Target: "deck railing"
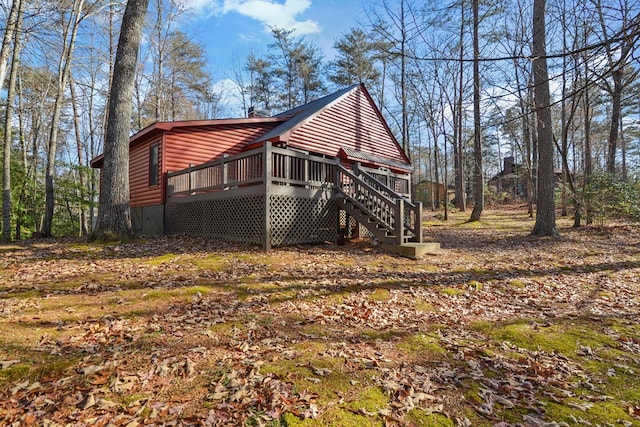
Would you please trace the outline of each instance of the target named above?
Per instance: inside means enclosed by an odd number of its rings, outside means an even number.
[[[216,191],[258,184],[262,181],[262,149],[254,149],[237,155],[225,157],[214,161],[167,174],[167,196],[190,194],[196,192]]]
[[[167,193],[169,197],[196,193],[229,190],[241,187],[247,187],[264,183],[263,164],[264,148],[259,148],[242,153],[226,157],[210,162],[167,174]],[[274,147],[270,149],[271,163],[271,182],[276,185],[285,185],[308,188],[330,187],[334,185],[335,168],[337,164],[337,160],[311,155],[301,152]]]
[[[273,148],[271,152],[272,154],[272,182],[277,185],[288,185],[301,186],[306,188],[333,187],[334,183],[335,169],[338,162],[334,159],[329,159],[300,152],[279,148]]]
[[[358,166],[360,171],[364,171],[395,192],[402,195],[409,200],[410,197],[410,180],[406,174],[397,174],[387,170],[370,168],[362,166]]]
[[[397,204],[396,200],[376,190],[375,186],[359,178],[356,172],[352,171],[341,166],[338,168],[337,179],[339,188],[344,195],[360,207],[360,209],[377,218],[385,226],[395,231],[395,212],[397,208]]]

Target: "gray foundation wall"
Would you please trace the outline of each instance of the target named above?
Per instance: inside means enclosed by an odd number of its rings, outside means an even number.
[[[133,229],[136,234],[147,236],[156,236],[164,234],[164,225],[165,209],[164,205],[150,205],[152,206],[134,207],[130,208]]]

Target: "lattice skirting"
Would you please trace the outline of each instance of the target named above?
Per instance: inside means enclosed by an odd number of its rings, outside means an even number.
[[[373,233],[364,226],[358,223],[356,219],[347,214],[347,212],[343,210],[339,210],[339,228],[340,232],[344,237],[349,238],[359,237],[366,238],[370,238],[374,237]]]
[[[283,195],[270,195],[271,215],[271,242],[272,246],[288,245],[310,243],[315,243],[327,241],[335,241],[337,236],[338,222],[337,206],[334,200],[323,198],[317,198]]]
[[[262,244],[264,233],[264,194],[254,194],[240,197],[224,198],[197,198],[167,203],[165,211],[165,226],[167,234],[183,234],[234,242]],[[328,197],[308,197],[296,195],[283,195],[273,194],[269,196],[270,210],[271,246],[281,246],[328,241],[335,241],[337,236],[338,222],[338,210],[335,201]]]
[[[250,243],[263,244],[263,216],[264,196],[259,194],[240,197],[190,200],[191,201],[170,202],[166,205],[165,216],[165,225],[167,234],[185,234],[195,236],[242,243]]]

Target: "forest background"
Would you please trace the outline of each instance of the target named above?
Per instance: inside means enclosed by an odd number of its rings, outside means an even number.
[[[212,75],[203,44],[182,29],[191,12],[179,1],[151,0],[138,61],[131,129],[133,133],[156,121],[207,119],[243,115],[250,106],[277,113],[357,82],[364,82],[414,165],[415,196],[434,211],[446,197],[435,192],[420,192],[421,183],[437,182],[452,190],[451,202],[460,211],[477,196],[477,181],[481,179],[488,203],[524,198],[533,214],[539,156],[534,104],[532,6],[519,1],[453,2],[382,1],[366,5],[364,23],[335,38],[335,58],[325,59],[321,50],[291,28],[271,27],[272,41],[265,49],[248,50],[236,56],[223,76]],[[34,235],[87,235],[97,207],[98,175],[88,162],[103,151],[106,111],[123,2],[72,0],[14,0],[2,3],[3,40],[0,55],[0,80],[5,85],[2,93],[3,215],[3,241]],[[563,214],[575,214],[577,226],[585,213],[587,221],[607,215],[638,217],[638,174],[640,170],[640,99],[637,50],[640,31],[640,3],[628,0],[574,2],[548,1],[546,27],[554,150],[553,165],[558,178],[557,197]],[[512,157],[520,176],[512,190],[486,186],[492,177],[500,174],[504,157]],[[233,98],[214,82],[224,77],[234,82]],[[473,121],[474,86],[480,102],[479,125]]]

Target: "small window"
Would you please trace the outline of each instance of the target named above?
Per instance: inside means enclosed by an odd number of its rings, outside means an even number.
[[[150,147],[149,156],[149,186],[156,186],[159,182],[158,177],[159,173],[159,148],[158,143]]]

